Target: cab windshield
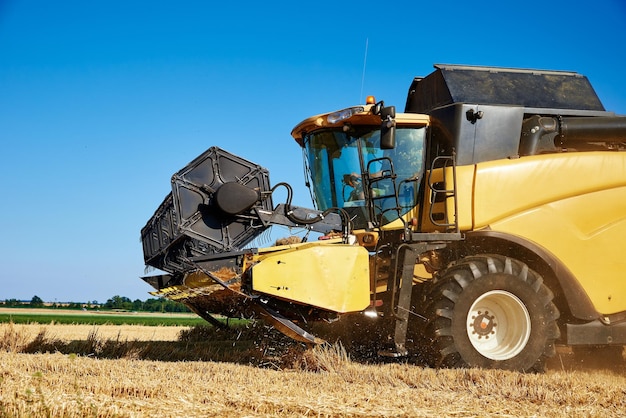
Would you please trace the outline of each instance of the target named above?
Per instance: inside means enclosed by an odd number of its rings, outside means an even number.
[[[370,221],[378,225],[384,225],[403,215],[416,206],[419,181],[423,172],[425,127],[406,127],[398,126],[396,130],[396,148],[384,151],[380,147],[380,126],[361,126],[346,132],[340,128],[315,131],[304,138],[305,160],[313,197],[318,209],[342,208],[348,212],[353,221],[353,226],[358,229],[366,227]],[[369,178],[369,188],[364,186],[363,176]]]

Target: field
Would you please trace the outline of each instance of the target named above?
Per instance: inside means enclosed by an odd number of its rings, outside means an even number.
[[[405,363],[369,364],[351,359],[340,344],[309,349],[282,338],[272,330],[261,326],[243,326],[229,332],[206,327],[120,325],[0,324],[0,417],[46,416],[53,417],[158,417],[201,416],[227,417],[338,416],[361,417],[616,417],[626,415],[626,373],[624,364],[595,369],[588,364],[573,363],[566,352],[561,352],[545,374],[522,374],[514,372],[474,370],[436,370]]]

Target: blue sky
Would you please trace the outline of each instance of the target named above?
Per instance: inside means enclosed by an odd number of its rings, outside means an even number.
[[[578,71],[588,77],[607,110],[626,115],[626,4],[621,0],[599,0],[594,2],[544,1],[505,2],[501,0],[429,2],[418,1],[374,2],[233,2],[183,1],[56,1],[0,0],[0,211],[0,298],[30,299],[35,294],[48,301],[103,301],[115,295],[146,299],[151,288],[138,278],[145,272],[139,232],[170,189],[170,176],[211,146],[218,146],[269,168],[272,184],[287,180],[295,187],[295,204],[311,206],[303,178],[300,150],[290,136],[291,128],[308,116],[357,104],[369,93],[402,110],[412,77],[430,74],[434,63],[485,65]]]

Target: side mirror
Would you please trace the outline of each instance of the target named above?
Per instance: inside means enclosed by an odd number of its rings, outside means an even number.
[[[396,130],[395,113],[395,106],[389,106],[381,109],[380,114],[382,120],[381,129],[381,139],[380,143],[383,150],[390,149],[394,149],[396,145],[395,128]]]

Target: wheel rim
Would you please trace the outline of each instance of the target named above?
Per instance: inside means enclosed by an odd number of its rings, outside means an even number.
[[[530,316],[527,309],[520,299],[512,293],[500,290],[495,290],[483,294],[474,302],[469,311],[467,319],[467,331],[471,344],[482,355],[493,360],[506,360],[514,357],[522,351],[529,340],[531,329]]]

